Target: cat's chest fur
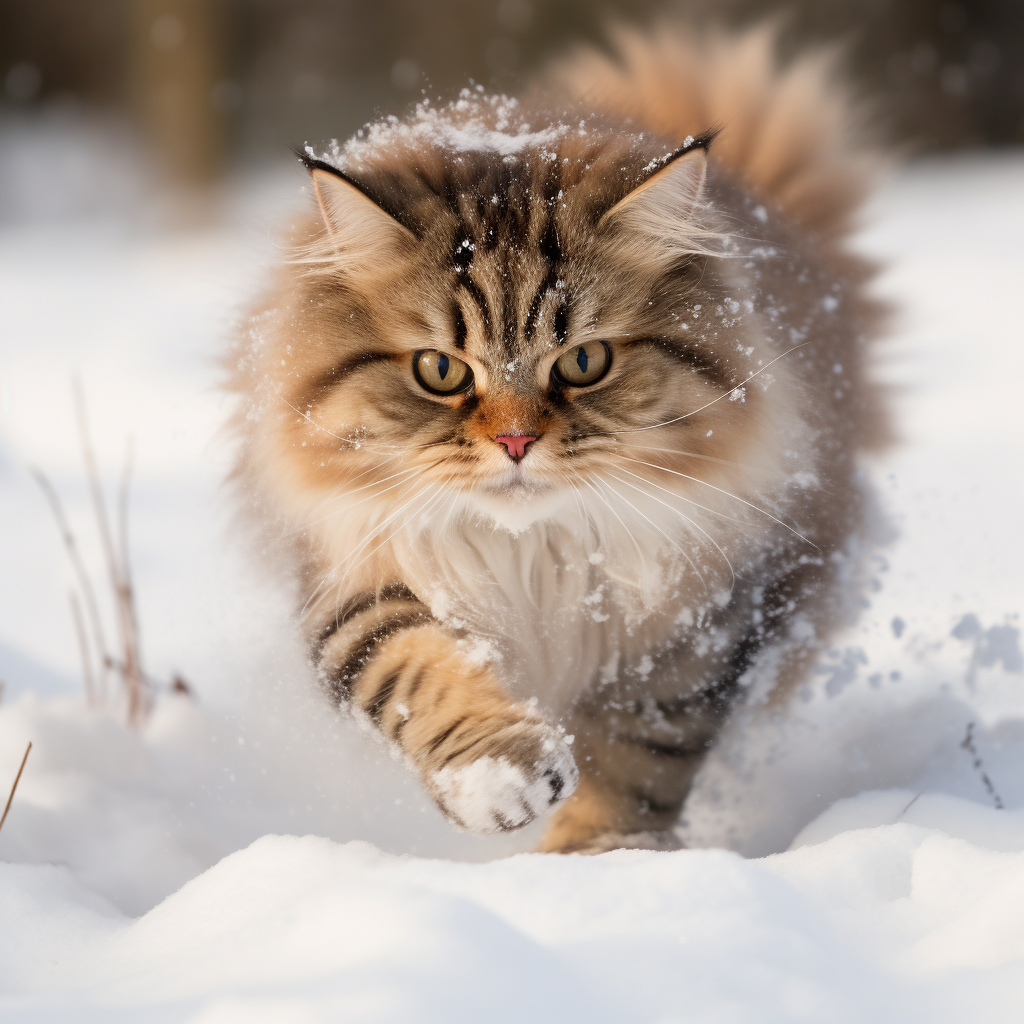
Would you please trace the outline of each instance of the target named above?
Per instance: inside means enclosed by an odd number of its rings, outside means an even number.
[[[545,710],[560,716],[587,687],[628,677],[647,683],[656,654],[670,646],[722,631],[735,585],[725,556],[696,565],[662,537],[659,544],[637,524],[619,517],[615,508],[567,503],[560,514],[515,533],[480,516],[469,515],[438,533],[422,523],[395,540],[395,553],[403,574],[436,617],[462,633],[461,645],[473,657],[497,662],[512,695],[522,699],[536,697]]]

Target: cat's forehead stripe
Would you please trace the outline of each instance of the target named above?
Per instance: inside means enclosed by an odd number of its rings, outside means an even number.
[[[485,335],[490,339],[492,328],[492,320],[487,298],[479,286],[467,272],[459,278],[458,284],[471,299],[476,306],[482,319]]]
[[[465,349],[467,333],[467,326],[461,308],[456,301],[453,311],[453,338],[455,346],[460,351]]]
[[[486,343],[501,345],[501,358],[517,357],[522,341],[533,342],[547,297],[555,294],[563,256],[553,202],[547,194],[557,187],[558,177],[548,174],[538,190],[530,180],[508,179],[521,186],[515,195],[495,193],[472,204],[449,188],[440,190],[456,217],[451,233],[451,260],[456,276],[456,290],[464,292],[478,310]],[[566,340],[568,314],[563,300],[553,311],[547,310],[556,339],[561,343]],[[460,310],[455,319],[454,343],[461,351],[465,346],[465,322]],[[500,287],[487,288],[486,281],[500,281]]]

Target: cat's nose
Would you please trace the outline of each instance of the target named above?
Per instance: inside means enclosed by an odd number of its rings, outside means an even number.
[[[527,446],[532,442],[537,440],[537,436],[521,434],[514,435],[499,435],[494,438],[495,442],[506,446],[508,455],[513,461],[517,463],[525,456]]]

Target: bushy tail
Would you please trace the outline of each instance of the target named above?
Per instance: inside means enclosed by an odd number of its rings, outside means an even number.
[[[878,162],[878,152],[864,141],[857,105],[835,74],[835,53],[829,50],[812,50],[783,66],[777,57],[777,31],[769,24],[738,33],[709,30],[681,30],[678,25],[662,25],[649,33],[620,27],[611,31],[612,57],[593,49],[578,50],[549,69],[552,83],[588,109],[631,120],[643,130],[650,130],[681,143],[688,134],[695,136],[716,126],[721,128],[710,155],[748,188],[824,239],[838,240],[850,230],[853,216],[872,184]]]

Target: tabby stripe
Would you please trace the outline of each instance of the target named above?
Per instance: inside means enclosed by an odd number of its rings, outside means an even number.
[[[563,303],[556,309],[554,317],[554,331],[556,339],[560,345],[566,343],[568,336],[568,311],[567,306]]]
[[[423,681],[427,672],[427,666],[421,665],[415,672],[401,697],[400,703],[405,706],[405,715],[397,714],[395,724],[391,734],[392,741],[401,746],[401,738],[405,728],[412,717],[412,706],[413,698]],[[409,667],[407,662],[398,672],[399,680]]]
[[[480,736],[463,746],[446,755],[440,764],[442,768],[456,758],[466,753],[474,747],[493,738],[491,734],[487,733]]]
[[[636,801],[655,813],[664,814],[677,813],[682,805],[682,801],[675,802],[670,804],[662,804],[652,799],[646,792],[639,788],[634,787],[629,791]]]
[[[739,680],[752,664],[756,656],[770,638],[766,633],[751,632],[744,636],[734,647],[723,674],[714,684],[691,695],[670,701],[658,701],[656,707],[666,717],[677,717],[681,715],[690,715],[703,709],[708,709],[717,714],[727,711],[731,706],[739,686]],[[766,594],[763,607],[770,609],[772,600],[778,597],[772,588]]]
[[[708,748],[706,743],[701,743],[695,746],[682,743],[678,745],[663,744],[640,737],[635,737],[622,734],[614,734],[609,737],[609,742],[637,747],[657,756],[662,756],[674,758],[683,758],[705,753]]]
[[[314,378],[312,382],[305,390],[303,396],[307,409],[315,405],[345,378],[360,370],[380,362],[393,360],[398,358],[394,352],[369,351],[350,358]]]
[[[379,622],[373,627],[354,645],[345,661],[336,672],[332,673],[331,682],[336,697],[340,700],[349,698],[353,683],[383,645],[400,631],[432,621],[429,612],[424,609],[410,612],[395,613]]]
[[[561,252],[553,215],[548,221],[540,239],[539,248],[541,254],[546,261],[548,268],[545,276],[532,299],[524,326],[524,337],[531,341],[536,329],[540,306],[546,293],[555,288],[558,278],[558,265],[561,259]]]
[[[428,747],[428,754],[433,754],[452,734],[457,728],[467,721],[468,716],[463,716],[457,720],[432,740]]]
[[[676,343],[669,339],[659,338],[641,338],[626,342],[624,348],[636,345],[645,345],[656,348],[692,368],[718,386],[727,389],[732,386],[732,378],[728,370],[722,368],[717,361],[712,361],[696,349]]]
[[[557,275],[552,267],[548,272],[538,288],[531,302],[524,326],[524,336],[526,340],[532,340],[536,329],[541,303],[548,292],[553,289],[557,280]]]
[[[484,325],[485,334],[490,338],[491,332],[491,315],[487,300],[477,283],[467,276],[462,276],[458,282],[467,292],[479,309]]]
[[[411,714],[407,711],[407,717],[398,716],[395,727],[392,733],[392,741],[401,747],[401,738],[405,727],[411,718]]]
[[[365,708],[369,716],[374,721],[378,723],[386,705],[391,698],[404,668],[404,666],[387,675],[378,688],[372,699]]]
[[[414,677],[407,690],[403,701],[409,706],[415,695],[425,678],[427,669],[424,665],[417,673]]]
[[[314,657],[319,655],[331,637],[351,620],[380,604],[392,601],[418,602],[418,598],[402,583],[393,583],[385,586],[379,593],[370,591],[356,595],[345,602],[335,617],[317,636],[313,644]]]
[[[454,307],[454,326],[453,331],[455,348],[459,350],[464,350],[466,345],[467,331],[467,326],[460,306],[456,303]]]
[[[507,355],[511,358],[515,358],[517,347],[517,337],[518,315],[509,278],[506,274],[502,279],[502,342]]]

